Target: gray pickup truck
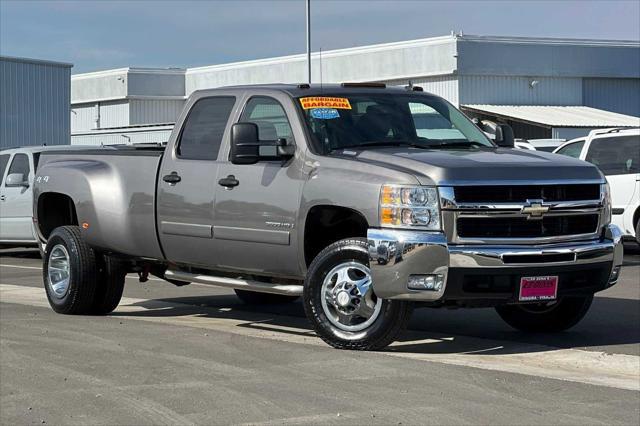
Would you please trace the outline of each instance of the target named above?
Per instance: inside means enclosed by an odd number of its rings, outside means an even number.
[[[352,84],[313,86],[305,84],[233,87],[195,92],[188,100],[166,147],[130,147],[42,153],[34,187],[34,219],[44,253],[43,279],[49,303],[56,312],[68,314],[107,314],[118,306],[126,273],[137,272],[142,280],[153,274],[179,286],[195,282],[230,287],[246,303],[285,303],[302,296],[305,312],[318,335],[334,348],[376,350],[393,342],[406,326],[414,307],[452,308],[495,307],[502,318],[516,329],[537,332],[561,331],[574,325],[586,314],[595,293],[616,283],[622,261],[621,232],[611,221],[610,197],[605,179],[594,165],[552,153],[513,150],[513,137],[506,126],[495,126],[495,144],[482,130],[449,103],[416,87],[388,88],[379,84]]]

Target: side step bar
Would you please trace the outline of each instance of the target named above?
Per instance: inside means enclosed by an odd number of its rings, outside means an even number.
[[[301,296],[303,292],[303,285],[288,285],[273,283],[268,283],[257,281],[215,276],[196,274],[180,271],[175,271],[167,270],[164,274],[166,278],[181,281],[198,283],[251,291],[283,295],[296,296]]]

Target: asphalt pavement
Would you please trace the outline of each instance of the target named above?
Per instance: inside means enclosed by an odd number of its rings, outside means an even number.
[[[640,424],[640,254],[630,245],[619,284],[598,294],[586,319],[569,331],[553,335],[529,335],[512,330],[490,309],[440,310],[416,309],[407,333],[386,351],[369,353],[338,351],[325,346],[310,330],[300,303],[259,307],[244,306],[230,290],[195,284],[179,288],[156,278],[142,284],[129,275],[122,303],[112,315],[101,317],[55,315],[48,306],[42,285],[41,261],[34,251],[0,251],[0,424],[463,424]]]

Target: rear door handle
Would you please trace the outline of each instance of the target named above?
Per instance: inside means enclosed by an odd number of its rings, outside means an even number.
[[[236,179],[234,175],[230,175],[225,178],[223,178],[218,181],[219,185],[223,186],[229,189],[231,189],[239,185],[239,181]]]
[[[3,196],[0,196],[0,201],[4,201],[6,200],[6,196],[5,195],[1,195]]]
[[[172,172],[172,173],[163,177],[163,181],[171,184],[175,184],[181,181],[181,177],[176,173],[178,172]]]

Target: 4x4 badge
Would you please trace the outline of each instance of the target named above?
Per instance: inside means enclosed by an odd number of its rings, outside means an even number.
[[[534,219],[541,219],[545,213],[549,212],[549,206],[543,205],[543,200],[527,200],[526,205],[521,208],[521,213],[527,215],[527,220]]]

